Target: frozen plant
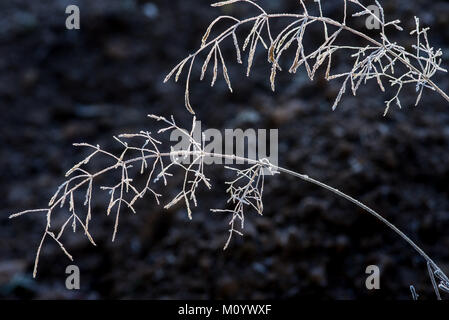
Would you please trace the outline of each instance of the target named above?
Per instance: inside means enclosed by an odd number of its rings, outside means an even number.
[[[46,225],[35,258],[33,276],[36,277],[42,246],[47,239],[55,241],[67,257],[73,261],[72,256],[62,243],[61,237],[70,226],[74,233],[80,227],[89,241],[95,246],[94,240],[89,231],[89,223],[92,218],[92,200],[94,189],[94,182],[100,177],[110,173],[118,181],[110,186],[100,186],[101,190],[108,192],[109,200],[106,215],[113,215],[115,220],[112,237],[112,241],[116,239],[121,211],[125,206],[131,213],[136,213],[134,206],[137,200],[149,194],[159,206],[162,195],[156,192],[155,185],[160,184],[166,186],[175,169],[180,169],[184,176],[179,193],[166,203],[164,208],[169,208],[180,202],[184,203],[189,219],[192,219],[192,208],[197,206],[196,192],[200,185],[212,190],[212,181],[204,174],[205,159],[210,157],[215,158],[228,159],[245,163],[246,169],[237,165],[224,167],[235,172],[235,178],[227,183],[228,203],[229,209],[210,209],[215,213],[230,214],[229,233],[223,249],[228,247],[233,235],[243,235],[246,209],[252,209],[259,215],[263,215],[263,193],[265,178],[264,169],[273,174],[281,173],[290,175],[323,188],[351,202],[376,218],[390,228],[416,250],[427,262],[429,275],[437,296],[440,300],[440,290],[449,292],[449,279],[429,256],[405,234],[374,210],[339,190],[310,177],[270,163],[267,159],[254,160],[229,154],[205,152],[205,136],[198,142],[194,136],[196,120],[193,116],[192,127],[190,131],[178,126],[173,117],[169,119],[160,116],[150,115],[149,117],[165,124],[163,128],[158,130],[157,134],[169,133],[175,130],[188,139],[190,145],[182,150],[175,150],[172,145],[165,146],[158,137],[145,130],[134,134],[126,133],[114,138],[124,149],[118,156],[109,152],[96,145],[81,143],[74,146],[87,148],[91,150],[90,154],[66,173],[67,180],[60,185],[49,202],[47,208],[28,210],[13,214],[9,218],[15,218],[26,214],[41,213],[45,215]],[[89,170],[88,164],[101,155],[112,161],[110,165],[95,171]],[[53,223],[55,214],[63,215],[65,221],[61,226]],[[145,183],[139,187],[135,181],[138,176],[144,176]],[[180,160],[189,158],[188,164]],[[60,210],[67,206],[68,211]]]
[[[193,118],[191,131],[177,125],[174,119],[151,115],[153,119],[166,125],[154,135],[148,131],[122,134],[113,138],[124,148],[118,156],[103,149],[98,145],[83,143],[75,145],[90,149],[90,154],[67,172],[66,179],[58,188],[46,208],[27,210],[13,214],[9,218],[30,214],[43,214],[46,224],[35,257],[33,276],[36,277],[42,249],[46,240],[54,240],[70,260],[74,259],[62,242],[63,233],[71,228],[74,233],[80,228],[94,246],[95,242],[89,230],[90,222],[93,216],[92,201],[95,192],[94,185],[100,177],[111,174],[117,183],[99,188],[110,195],[106,215],[114,215],[113,242],[117,235],[120,217],[123,207],[136,214],[135,202],[147,195],[152,196],[157,204],[161,203],[162,195],[157,192],[157,184],[167,185],[176,168],[182,172],[183,178],[179,192],[163,207],[168,208],[183,202],[190,220],[193,215],[192,208],[197,206],[197,191],[200,186],[212,189],[212,180],[205,175],[205,159],[210,157],[245,162],[245,168],[235,165],[225,167],[234,172],[235,178],[227,183],[227,208],[210,209],[214,213],[229,214],[229,233],[223,249],[227,249],[233,236],[243,234],[247,209],[252,209],[258,214],[263,215],[263,194],[266,172],[287,174],[325,189],[351,202],[383,223],[404,240],[426,261],[430,279],[437,298],[441,299],[441,292],[449,292],[449,279],[433,260],[411,239],[377,212],[343,192],[313,178],[270,163],[267,159],[249,159],[230,154],[206,152],[204,135],[199,142],[194,137],[196,118]],[[213,72],[212,85],[216,83],[220,63],[224,78],[231,91],[232,87],[220,45],[225,38],[233,38],[238,62],[242,63],[242,54],[235,30],[246,23],[253,25],[243,44],[242,51],[249,50],[247,72],[249,76],[258,44],[262,44],[267,51],[268,60],[272,66],[270,81],[274,91],[276,74],[281,70],[281,57],[291,45],[296,45],[296,54],[289,70],[293,74],[303,64],[309,77],[313,79],[318,68],[327,61],[326,80],[343,78],[343,84],[333,107],[335,109],[349,82],[354,96],[361,84],[374,78],[383,92],[385,79],[393,86],[397,86],[396,94],[386,102],[385,115],[393,101],[400,107],[399,95],[404,85],[411,84],[416,86],[418,104],[425,87],[435,90],[449,102],[449,98],[431,79],[437,71],[446,71],[440,67],[442,50],[434,50],[429,44],[427,33],[428,29],[420,27],[419,18],[415,19],[416,29],[410,33],[416,35],[417,40],[414,54],[388,39],[385,31],[389,26],[401,31],[398,20],[386,22],[382,7],[376,2],[381,14],[378,18],[357,0],[344,0],[343,21],[339,22],[324,16],[320,1],[316,0],[319,10],[319,16],[311,16],[303,0],[298,1],[303,8],[303,14],[268,14],[256,2],[249,0],[231,0],[212,4],[217,7],[239,2],[246,2],[256,7],[260,14],[243,20],[230,16],[221,16],[212,22],[203,37],[201,48],[178,64],[166,77],[165,82],[174,74],[177,82],[185,66],[188,65],[185,99],[186,108],[194,114],[189,97],[190,80],[195,60],[201,52],[208,52],[203,64],[200,79],[204,78],[208,66],[213,57]],[[362,9],[352,16],[372,15],[381,24],[380,40],[376,40],[346,25],[349,2]],[[324,42],[312,52],[306,52],[302,42],[307,26],[317,22],[323,26]],[[332,56],[339,51],[350,51],[349,56],[354,59],[353,68],[347,72],[331,75]],[[172,145],[164,144],[158,135],[169,133],[175,130],[185,136],[190,145],[184,150],[176,150]],[[361,37],[370,44],[364,47],[336,45],[336,39],[343,30]],[[224,19],[234,21],[231,26],[212,40],[208,40],[216,23]],[[278,18],[289,19],[293,21],[275,36],[272,32],[270,21]],[[108,163],[99,161],[100,156],[111,163],[99,169],[90,168],[90,163]],[[412,285],[410,289],[414,300],[419,297]],[[406,72],[398,73],[395,68],[400,63]],[[62,216],[62,223],[55,222],[55,216]],[[137,183],[142,175],[144,184]],[[188,164],[181,159],[189,159]]]
[[[224,57],[220,46],[224,40],[230,39],[234,44],[237,62],[243,64],[242,52],[248,51],[246,76],[249,76],[259,43],[266,50],[268,61],[271,65],[270,83],[273,91],[275,90],[275,80],[277,73],[283,70],[281,59],[290,48],[295,48],[295,54],[288,71],[294,74],[303,64],[309,78],[313,80],[318,69],[325,64],[325,80],[342,79],[343,83],[332,107],[334,111],[349,86],[354,96],[361,85],[372,79],[376,81],[381,91],[385,91],[386,83],[395,88],[395,94],[385,102],[385,116],[394,102],[401,109],[400,94],[405,84],[410,84],[415,86],[417,96],[415,106],[421,99],[424,88],[428,88],[439,93],[449,103],[449,96],[431,80],[437,71],[448,72],[441,65],[442,50],[431,47],[428,38],[428,28],[421,27],[419,18],[415,17],[416,28],[409,33],[417,38],[410,51],[395,42],[391,41],[387,31],[392,29],[396,32],[403,31],[399,20],[387,21],[382,6],[376,1],[380,13],[379,17],[357,0],[342,0],[343,8],[343,21],[337,21],[325,16],[320,0],[314,0],[318,8],[319,15],[315,16],[311,15],[303,0],[297,1],[304,11],[300,14],[280,13],[267,13],[256,1],[246,0],[229,0],[211,4],[214,8],[241,2],[248,3],[256,8],[259,14],[242,20],[230,15],[219,16],[208,27],[202,39],[200,48],[188,56],[172,69],[165,79],[166,82],[174,75],[177,82],[187,64],[187,73],[185,91],[185,105],[189,112],[194,113],[190,100],[190,83],[194,62],[200,59],[202,53],[206,55],[202,65],[200,79],[203,80],[209,65],[213,62],[213,74],[211,86],[216,83],[219,68],[221,64],[222,73],[231,93],[232,88]],[[347,25],[349,14],[349,3],[358,10],[350,16],[355,17],[365,16],[374,19],[380,26],[379,39],[375,39]],[[324,41],[316,48],[311,50],[305,47],[304,38],[307,28],[313,24],[319,24],[322,28]],[[339,54],[353,60],[353,65],[347,72],[332,74],[332,56]],[[363,46],[345,45],[338,41],[341,32],[349,32],[367,43]],[[278,34],[274,34],[270,25],[273,19],[282,19],[290,22]],[[226,30],[209,39],[217,23],[226,21],[232,23]],[[236,32],[246,25],[251,26],[241,48]]]

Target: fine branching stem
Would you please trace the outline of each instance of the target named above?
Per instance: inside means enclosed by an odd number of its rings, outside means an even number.
[[[190,113],[194,113],[190,100],[190,85],[193,62],[201,54],[210,50],[203,64],[200,80],[203,80],[212,54],[220,53],[220,63],[215,58],[212,86],[216,83],[218,69],[217,63],[223,64],[223,74],[230,91],[232,91],[231,83],[220,48],[222,41],[232,36],[238,63],[242,63],[241,51],[236,34],[237,29],[247,24],[253,25],[243,44],[243,51],[249,48],[247,63],[247,75],[249,76],[259,42],[267,50],[268,62],[272,64],[272,71],[270,77],[271,89],[275,90],[275,80],[277,72],[282,70],[280,59],[287,50],[295,44],[297,45],[295,58],[288,72],[295,73],[301,65],[305,66],[308,76],[312,80],[320,66],[327,60],[326,80],[344,78],[343,84],[333,106],[335,110],[349,82],[354,96],[361,84],[375,78],[382,92],[386,90],[382,79],[386,79],[392,87],[397,86],[395,95],[389,100],[385,101],[385,116],[393,102],[401,109],[400,94],[405,84],[415,84],[417,95],[415,106],[421,100],[423,89],[428,88],[437,92],[449,103],[449,96],[431,79],[437,71],[446,72],[441,66],[442,49],[436,50],[430,46],[427,33],[430,28],[421,28],[419,19],[415,17],[416,29],[409,34],[416,35],[417,41],[413,48],[416,52],[410,52],[395,42],[390,41],[386,31],[391,26],[398,32],[403,30],[399,20],[386,22],[381,5],[375,1],[381,13],[380,18],[362,4],[358,0],[344,0],[344,17],[342,22],[324,16],[320,0],[315,1],[318,5],[320,16],[310,15],[304,2],[300,0],[303,10],[303,14],[279,13],[267,13],[255,1],[243,0],[217,2],[211,5],[217,7],[240,2],[248,3],[256,7],[261,14],[241,20],[231,16],[220,16],[209,25],[202,39],[201,47],[171,70],[165,79],[167,82],[175,72],[177,82],[184,66],[190,60],[185,89],[186,107]],[[348,1],[359,7],[362,11],[354,13],[353,17],[367,16],[376,20],[380,29],[380,41],[347,25]],[[303,40],[306,29],[317,21],[323,25],[324,42],[316,49],[307,54]],[[347,51],[346,56],[355,60],[352,69],[347,72],[330,76],[333,55],[341,51]],[[334,44],[342,31],[346,31],[367,42],[369,46],[352,46]],[[278,36],[274,36],[269,23],[274,19],[291,19],[295,20],[279,32]],[[217,23],[224,20],[233,21],[232,25],[209,41],[209,37]],[[398,61],[404,69],[399,72],[395,69]],[[337,29],[331,33],[331,27]]]
[[[147,193],[151,194],[159,205],[161,195],[156,192],[154,186],[160,181],[167,186],[167,178],[173,175],[170,170],[176,167],[185,172],[181,191],[163,207],[168,209],[180,201],[185,203],[189,219],[192,219],[192,208],[197,206],[196,190],[202,184],[211,190],[212,185],[210,179],[205,176],[204,167],[206,159],[220,159],[219,163],[244,163],[247,168],[243,169],[234,165],[226,165],[225,168],[234,171],[236,179],[225,183],[229,186],[227,190],[229,198],[227,202],[231,209],[210,209],[215,213],[230,214],[229,235],[223,248],[227,249],[234,235],[243,235],[246,208],[253,209],[257,214],[263,215],[263,203],[262,199],[266,173],[273,174],[287,174],[327,190],[349,201],[371,215],[394,231],[424,258],[428,265],[430,278],[439,298],[439,290],[448,291],[449,280],[437,265],[418,245],[399,229],[376,211],[343,192],[322,182],[305,175],[271,163],[266,159],[253,159],[236,155],[205,151],[205,136],[199,142],[194,134],[196,121],[194,116],[191,130],[189,131],[177,125],[173,117],[169,119],[152,115],[149,117],[167,125],[157,133],[170,133],[175,131],[183,136],[188,143],[182,150],[176,150],[170,145],[170,151],[160,151],[159,146],[163,144],[150,133],[145,131],[135,134],[124,134],[113,138],[125,148],[118,157],[98,146],[82,143],[75,146],[90,148],[93,152],[67,172],[67,179],[58,189],[50,200],[48,208],[23,211],[9,216],[13,218],[34,213],[45,213],[47,223],[36,254],[33,276],[37,276],[37,269],[44,242],[48,238],[53,239],[69,259],[74,260],[60,240],[69,221],[72,221],[73,232],[79,224],[91,244],[96,245],[89,231],[89,223],[92,211],[91,206],[93,183],[100,176],[118,171],[119,182],[111,186],[102,186],[101,189],[109,192],[110,199],[107,211],[107,216],[116,208],[112,242],[116,237],[118,229],[120,212],[123,205],[135,214],[134,203]],[[116,162],[91,174],[86,166],[92,159],[101,155]],[[69,215],[63,226],[52,226],[52,219],[56,209],[63,207],[67,200],[69,204]],[[76,200],[81,194],[83,199],[82,203],[87,209],[85,221],[81,218]],[[141,190],[134,183],[136,177],[146,175],[146,182]],[[141,168],[135,172],[132,168]]]

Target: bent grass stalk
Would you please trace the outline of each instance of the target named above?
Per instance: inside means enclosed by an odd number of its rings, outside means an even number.
[[[229,159],[233,162],[243,162],[249,167],[245,169],[229,166],[224,167],[235,172],[236,176],[234,180],[227,182],[228,203],[229,209],[210,209],[216,213],[231,214],[229,234],[223,249],[227,249],[234,234],[243,235],[246,208],[253,208],[258,214],[263,215],[263,203],[262,199],[265,176],[263,170],[268,170],[273,174],[284,173],[325,189],[349,201],[374,217],[392,230],[410,245],[427,262],[429,275],[438,299],[441,299],[440,291],[449,292],[449,279],[432,259],[410,238],[376,211],[343,192],[311,177],[270,163],[267,159],[251,159],[230,154],[206,152],[204,148],[205,137],[200,141],[195,141],[194,134],[196,120],[193,116],[192,127],[190,131],[178,126],[173,117],[169,119],[158,116],[150,115],[151,118],[166,124],[167,126],[159,130],[158,135],[176,130],[189,140],[189,146],[183,150],[175,150],[170,145],[170,151],[161,152],[159,146],[163,144],[149,132],[145,131],[135,134],[123,134],[115,138],[125,149],[117,156],[94,145],[83,143],[74,145],[91,149],[93,152],[67,172],[67,180],[58,187],[47,208],[22,211],[11,215],[11,219],[27,214],[41,212],[46,214],[46,226],[37,250],[32,277],[36,277],[42,247],[47,238],[53,239],[69,259],[74,260],[63,244],[61,238],[70,221],[73,233],[79,224],[91,244],[96,245],[89,231],[89,223],[92,218],[92,208],[93,180],[110,172],[119,171],[120,182],[112,186],[103,186],[99,188],[109,192],[110,198],[107,213],[108,217],[115,207],[115,220],[112,238],[113,242],[117,234],[121,209],[126,206],[135,214],[134,203],[150,192],[159,205],[161,195],[155,191],[153,185],[161,181],[166,187],[168,178],[173,175],[170,170],[175,167],[180,168],[184,173],[182,190],[163,207],[167,209],[182,201],[185,203],[189,219],[192,219],[192,205],[197,206],[196,191],[200,184],[212,189],[210,179],[204,174],[205,158]],[[111,158],[115,163],[93,173],[89,172],[86,167],[93,157],[101,155]],[[52,227],[52,219],[56,209],[64,207],[67,200],[69,213],[63,226]],[[138,169],[134,177],[146,175],[145,184],[140,190],[133,182],[132,168]],[[87,207],[85,218],[81,218],[77,210],[77,200],[81,197],[83,206]],[[194,159],[186,164],[181,159]],[[135,152],[140,156],[129,156]],[[139,146],[135,140],[142,141]]]

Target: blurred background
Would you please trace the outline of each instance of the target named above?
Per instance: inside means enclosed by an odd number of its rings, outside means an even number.
[[[245,237],[234,240],[227,252],[222,250],[227,234],[227,217],[211,214],[209,208],[225,206],[225,175],[221,168],[210,169],[215,190],[199,192],[200,204],[190,222],[183,206],[163,211],[150,196],[138,202],[138,215],[123,214],[117,240],[111,243],[113,219],[105,216],[107,199],[99,192],[94,203],[94,220],[91,231],[99,246],[93,248],[81,233],[69,236],[65,242],[81,271],[81,291],[70,291],[65,288],[65,267],[71,263],[50,240],[43,248],[38,278],[32,279],[34,257],[45,223],[44,215],[36,214],[10,221],[8,215],[21,210],[44,207],[70,167],[83,158],[81,152],[71,146],[76,142],[88,142],[116,152],[120,150],[112,135],[153,129],[154,123],[146,118],[146,114],[174,115],[181,124],[190,125],[191,117],[185,109],[183,83],[161,83],[173,66],[200,45],[201,36],[212,18],[224,13],[245,16],[255,12],[245,4],[212,9],[207,1],[181,0],[162,1],[116,0],[78,1],[74,0],[0,1],[0,297],[4,299],[26,298],[97,299],[211,299],[303,298],[324,299],[411,299],[409,287],[412,283],[422,298],[434,299],[425,263],[407,244],[383,225],[348,202],[314,186],[284,175],[267,179],[264,217],[249,212],[246,221]],[[404,90],[401,110],[394,106],[384,119],[384,102],[394,92],[381,93],[374,81],[361,89],[356,98],[346,94],[335,113],[330,109],[342,83],[323,81],[321,73],[312,83],[301,68],[296,75],[279,73],[276,93],[271,93],[265,52],[259,50],[250,79],[245,77],[245,67],[236,63],[231,41],[223,47],[235,93],[230,95],[222,78],[212,90],[208,82],[200,83],[195,73],[190,97],[204,128],[279,128],[279,164],[316,178],[353,196],[383,214],[419,244],[445,271],[449,271],[449,150],[449,105],[437,94],[426,90],[420,106],[414,107],[414,87]],[[449,3],[443,1],[392,0],[383,2],[388,19],[401,19],[406,32],[391,37],[408,48],[415,40],[407,34],[414,26],[413,15],[420,16],[423,24],[431,26],[430,38],[433,46],[443,48],[446,69],[449,56]],[[299,12],[298,1],[260,1],[269,12]],[[65,8],[71,4],[79,5],[81,12],[81,30],[67,30]],[[381,268],[380,290],[367,290],[365,268],[373,263]],[[339,20],[342,13],[342,1],[323,0],[326,14]],[[449,78],[444,74],[435,80],[444,91],[449,91]],[[313,47],[322,32],[316,27],[306,41]],[[335,60],[334,72],[350,67],[343,57]],[[177,189],[176,177],[164,192],[174,194]],[[359,18],[353,25],[364,29],[364,20]]]

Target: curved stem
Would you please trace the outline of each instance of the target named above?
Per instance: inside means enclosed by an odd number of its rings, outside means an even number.
[[[391,229],[396,233],[404,240],[412,246],[421,256],[435,268],[440,269],[432,259],[412,240],[403,232],[398,228],[377,212],[361,202],[341,191],[324,183],[312,178],[308,176],[288,169],[270,164],[271,168],[280,172],[285,173],[303,180],[325,189],[349,201],[370,214],[383,223]],[[245,158],[232,155],[214,154],[210,153],[206,153],[203,155],[214,157],[228,158],[233,160],[237,160],[246,161],[252,164],[258,164],[262,166],[266,166],[268,164],[257,160],[253,160]]]
[[[438,268],[434,261],[413,241],[403,232],[385,218],[375,211],[366,205],[352,197],[337,189],[330,186],[319,181],[309,177],[281,167],[277,167],[276,169],[280,171],[291,175],[299,178],[310,183],[314,184],[331,192],[351,202],[360,208],[366,211],[383,223],[391,229],[407,242],[428,262],[434,267]]]
[[[389,221],[377,212],[361,202],[341,191],[324,183],[305,175],[280,166],[274,165],[268,162],[260,160],[256,160],[238,156],[218,153],[213,153],[201,151],[170,151],[172,152],[157,153],[134,158],[120,162],[124,165],[127,165],[148,159],[159,159],[163,157],[169,157],[172,159],[184,156],[212,157],[237,161],[245,162],[249,164],[256,164],[262,167],[268,167],[275,171],[281,172],[292,176],[327,190],[345,199],[354,204],[374,217],[392,230],[410,245],[414,249],[436,270],[442,271],[432,259],[412,240],[403,232]],[[65,192],[67,194],[74,192],[89,181],[101,175],[118,168],[120,166],[112,165],[93,174],[87,179],[80,182]],[[28,213],[40,211],[45,211],[50,212],[62,201],[63,197],[53,203],[48,209],[36,210],[29,210],[19,213],[11,215],[10,218],[14,218],[22,215]],[[36,257],[33,275],[36,276],[38,262],[41,249],[46,235],[48,234],[49,222],[47,222],[46,230],[39,246]],[[47,212],[47,220],[50,219]]]
[[[370,214],[387,226],[391,229],[410,245],[428,262],[436,269],[441,270],[433,260],[412,240],[402,231],[377,212],[361,202],[341,191],[324,183],[312,178],[307,175],[302,174],[283,167],[268,164],[274,170],[285,173],[325,189],[349,201]],[[267,166],[266,162],[246,158],[233,155],[195,151],[173,151],[169,153],[162,153],[159,155],[163,157],[166,156],[170,157],[177,156],[191,156],[200,155],[204,157],[214,157],[218,158],[243,161],[249,164],[258,164],[262,166]],[[130,163],[141,160],[142,158],[131,159],[125,162]],[[149,155],[144,158],[152,158],[156,155]]]

